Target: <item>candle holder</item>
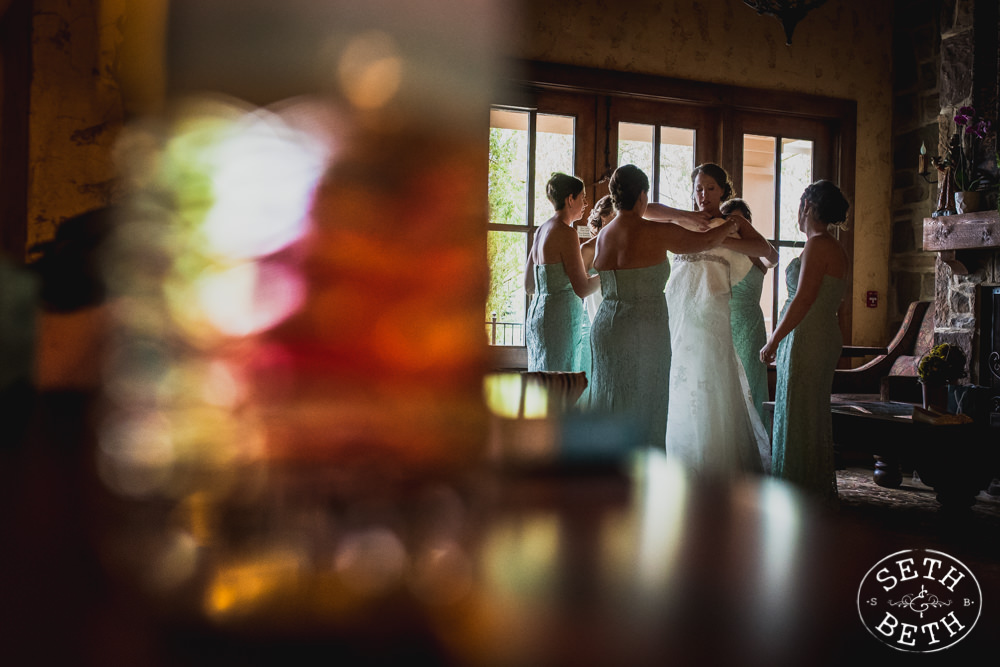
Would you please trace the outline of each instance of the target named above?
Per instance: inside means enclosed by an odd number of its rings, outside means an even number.
[[[955,210],[953,206],[953,192],[951,180],[951,164],[938,156],[931,159],[931,162],[939,174],[938,178],[935,182],[939,184],[938,193],[937,209],[932,213],[932,217],[941,217],[955,214]]]

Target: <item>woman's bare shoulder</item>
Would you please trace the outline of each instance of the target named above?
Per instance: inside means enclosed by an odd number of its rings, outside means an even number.
[[[834,237],[825,234],[811,237],[807,242],[803,252],[813,265],[819,264],[822,272],[835,277],[844,277],[849,263],[847,254],[841,243]]]
[[[844,254],[844,249],[840,242],[832,236],[826,234],[822,234],[808,238],[804,251],[811,251],[812,254],[819,254],[835,256]]]

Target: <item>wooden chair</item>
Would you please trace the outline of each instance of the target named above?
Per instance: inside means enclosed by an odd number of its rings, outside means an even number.
[[[933,346],[934,324],[934,308],[932,302],[918,301],[910,304],[905,317],[898,331],[887,347],[887,352],[854,369],[836,369],[831,393],[838,394],[880,394],[883,400],[920,401],[920,389],[917,380],[917,368],[920,358]]]
[[[569,372],[541,371],[529,372],[525,371],[521,373],[522,386],[519,410],[519,417],[524,415],[524,403],[527,385],[534,384],[544,388],[547,394],[550,414],[561,414],[572,410],[588,385],[586,374],[582,372]]]

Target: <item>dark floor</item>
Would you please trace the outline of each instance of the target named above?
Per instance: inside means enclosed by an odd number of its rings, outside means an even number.
[[[837,471],[840,502],[839,513],[842,521],[873,529],[885,542],[885,549],[929,548],[938,549],[962,561],[981,579],[987,603],[991,595],[993,605],[1000,605],[1000,497],[982,491],[966,512],[950,512],[942,510],[934,490],[920,481],[912,471],[904,471],[903,481],[899,489],[882,488],[874,483],[871,468],[853,466]]]

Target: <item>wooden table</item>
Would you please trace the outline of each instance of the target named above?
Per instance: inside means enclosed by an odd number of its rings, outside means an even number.
[[[884,488],[898,488],[902,482],[901,465],[917,470],[923,483],[934,488],[943,509],[962,510],[971,506],[979,492],[987,487],[997,472],[999,458],[996,430],[976,424],[933,425],[913,420],[914,404],[900,401],[882,401],[877,394],[832,394],[831,399],[834,444],[839,452],[855,452],[871,454],[874,458],[873,480]],[[774,402],[767,402],[766,407],[773,412]]]

